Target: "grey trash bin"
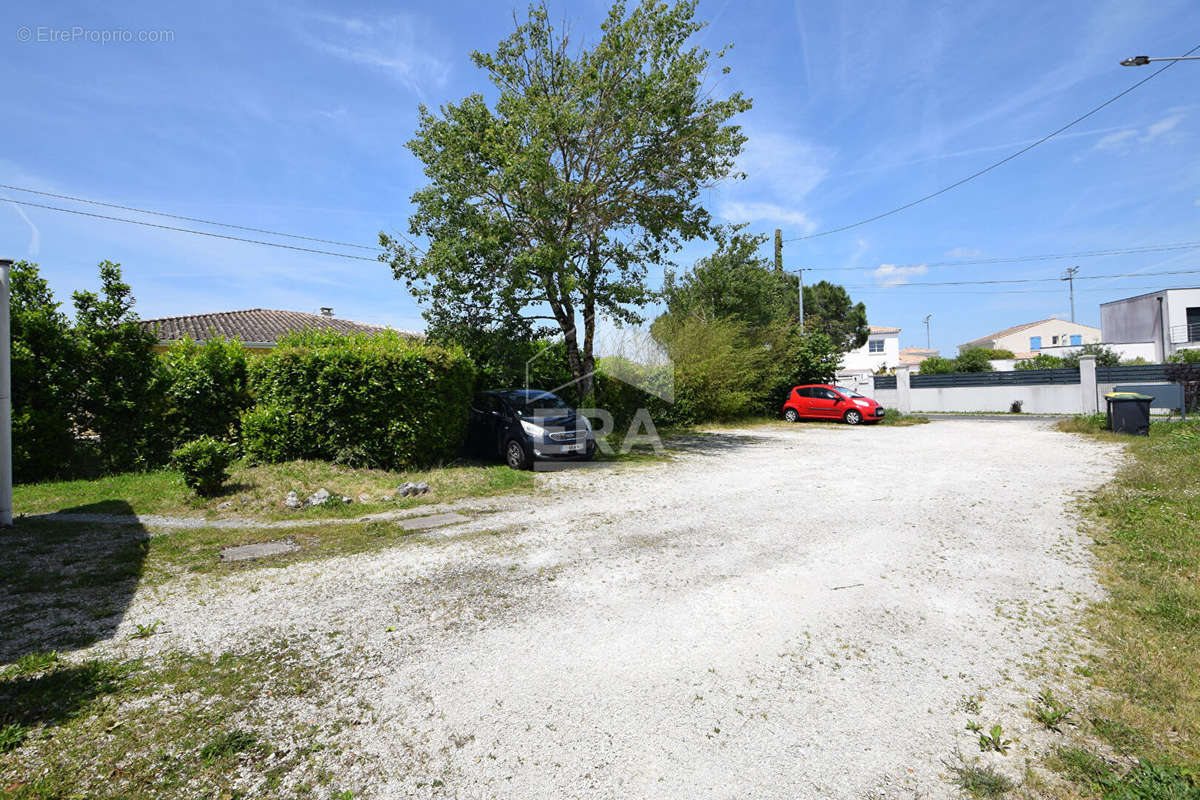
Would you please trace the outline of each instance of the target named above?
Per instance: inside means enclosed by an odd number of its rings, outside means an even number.
[[[1148,436],[1150,420],[1150,404],[1154,400],[1153,396],[1130,392],[1113,392],[1105,395],[1107,406],[1107,428],[1114,432],[1135,435]]]

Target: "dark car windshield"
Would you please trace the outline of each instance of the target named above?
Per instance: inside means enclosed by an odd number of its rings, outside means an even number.
[[[850,389],[843,387],[839,386],[835,388],[842,394],[850,398],[857,398],[866,399],[864,396]]]
[[[546,416],[547,412],[566,411],[571,409],[562,399],[552,393],[546,392],[519,391],[509,393],[506,398],[520,417],[533,417]]]

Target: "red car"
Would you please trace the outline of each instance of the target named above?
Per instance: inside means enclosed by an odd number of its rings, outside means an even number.
[[[847,388],[828,385],[804,385],[793,389],[783,407],[783,417],[790,422],[796,422],[802,419],[842,420],[853,426],[862,422],[876,422],[882,419],[885,413],[884,408],[877,402]]]

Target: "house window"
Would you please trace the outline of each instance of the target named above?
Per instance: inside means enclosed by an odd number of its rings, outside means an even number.
[[[1030,336],[1030,350],[1034,351],[1042,349],[1042,336]]]
[[[869,353],[884,353],[884,340],[870,340],[868,343],[868,349]]]
[[[1076,334],[1070,336],[1070,345],[1074,346],[1078,346],[1082,344],[1082,335]]]
[[[1053,336],[1052,339],[1052,344],[1055,345],[1059,344],[1059,337],[1057,336]]]

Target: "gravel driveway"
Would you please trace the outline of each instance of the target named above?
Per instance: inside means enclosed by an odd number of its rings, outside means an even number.
[[[481,503],[474,521],[379,552],[139,592],[121,628],[161,619],[163,634],[125,647],[223,650],[286,637],[337,668],[339,707],[356,721],[342,733],[338,775],[369,797],[671,798],[940,797],[953,795],[943,762],[956,748],[979,750],[964,730],[963,696],[983,696],[982,722],[1003,722],[1016,751],[1001,763],[1013,776],[1040,741],[1024,709],[1038,687],[1025,673],[1073,632],[1075,613],[1099,591],[1071,507],[1073,496],[1110,478],[1118,449],[1054,431],[1046,421],[963,419],[907,428],[800,425],[725,432],[705,438],[671,463],[545,474],[535,497]]]

